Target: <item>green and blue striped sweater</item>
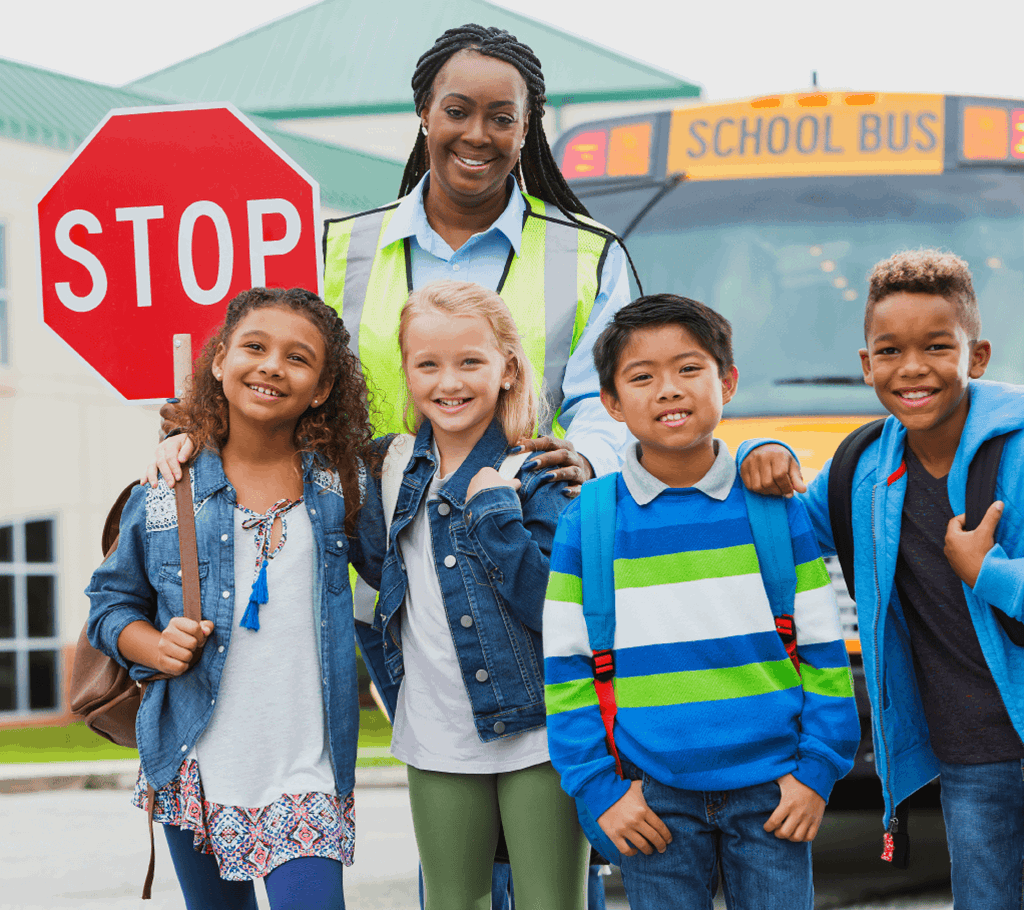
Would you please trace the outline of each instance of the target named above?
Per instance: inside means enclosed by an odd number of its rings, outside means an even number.
[[[860,736],[848,660],[833,592],[805,510],[797,499],[786,500],[797,574],[795,617],[801,674],[793,666],[778,635],[761,577],[738,475],[724,500],[716,500],[695,488],[667,488],[646,505],[637,505],[620,473],[617,483],[614,578],[616,593],[616,743],[622,756],[662,783],[685,790],[718,791],[757,785],[790,773],[827,800],[835,782],[851,769]],[[548,739],[551,758],[569,795],[583,798],[596,819],[625,794],[629,782],[619,779],[607,747],[590,665],[591,650],[582,611],[581,516],[578,499],[562,514],[554,542],[543,622]]]

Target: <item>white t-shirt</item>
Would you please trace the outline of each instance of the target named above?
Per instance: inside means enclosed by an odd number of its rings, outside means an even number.
[[[397,540],[407,570],[408,588],[400,616],[404,673],[398,698],[391,748],[393,756],[417,769],[457,773],[504,773],[549,761],[545,726],[484,744],[477,735],[471,704],[463,680],[436,572],[426,501],[437,498],[437,492],[448,478],[435,475],[427,489],[423,506]]]
[[[315,548],[311,525],[305,506],[295,507],[281,518],[287,529],[286,543],[268,565],[268,602],[259,606],[259,631],[240,627],[256,572],[256,531],[241,528],[246,514],[235,508],[234,548],[235,600],[230,641],[213,715],[194,748],[206,799],[225,805],[249,808],[268,806],[284,794],[319,792],[337,796],[325,725],[319,652],[313,613],[313,594]]]

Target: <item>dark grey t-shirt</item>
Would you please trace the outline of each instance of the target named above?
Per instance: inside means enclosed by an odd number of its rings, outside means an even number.
[[[940,760],[951,763],[976,764],[1024,758],[1024,746],[1015,731],[983,655],[970,615],[960,580],[943,553],[947,525],[953,514],[948,498],[946,478],[933,478],[907,445],[905,452],[907,471],[907,490],[904,502],[895,581],[910,632],[916,672],[933,749]]]

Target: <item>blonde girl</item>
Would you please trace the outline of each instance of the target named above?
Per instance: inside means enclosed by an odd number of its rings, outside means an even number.
[[[563,792],[548,757],[545,724],[541,622],[551,546],[560,511],[566,502],[563,483],[509,455],[514,440],[535,434],[539,418],[538,387],[511,315],[498,294],[471,283],[436,282],[412,293],[401,312],[399,341],[408,394],[405,423],[411,435],[390,438],[383,476],[378,482],[390,528],[383,560],[380,598],[370,626],[359,626],[363,650],[394,720],[392,753],[407,764],[414,827],[423,870],[426,910],[490,910],[492,866],[500,827],[505,831],[518,910],[584,910],[588,845],[579,828],[572,800]]]

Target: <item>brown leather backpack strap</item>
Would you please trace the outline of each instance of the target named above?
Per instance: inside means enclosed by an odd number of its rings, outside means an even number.
[[[142,900],[150,900],[155,871],[155,848],[154,825],[155,791],[152,786],[148,784],[147,791],[148,806],[147,810],[150,846],[150,859],[142,893]]]
[[[182,470],[182,479],[175,484],[175,495],[177,511],[184,607],[184,616],[199,622],[202,617],[195,520],[190,474],[188,467]]]

